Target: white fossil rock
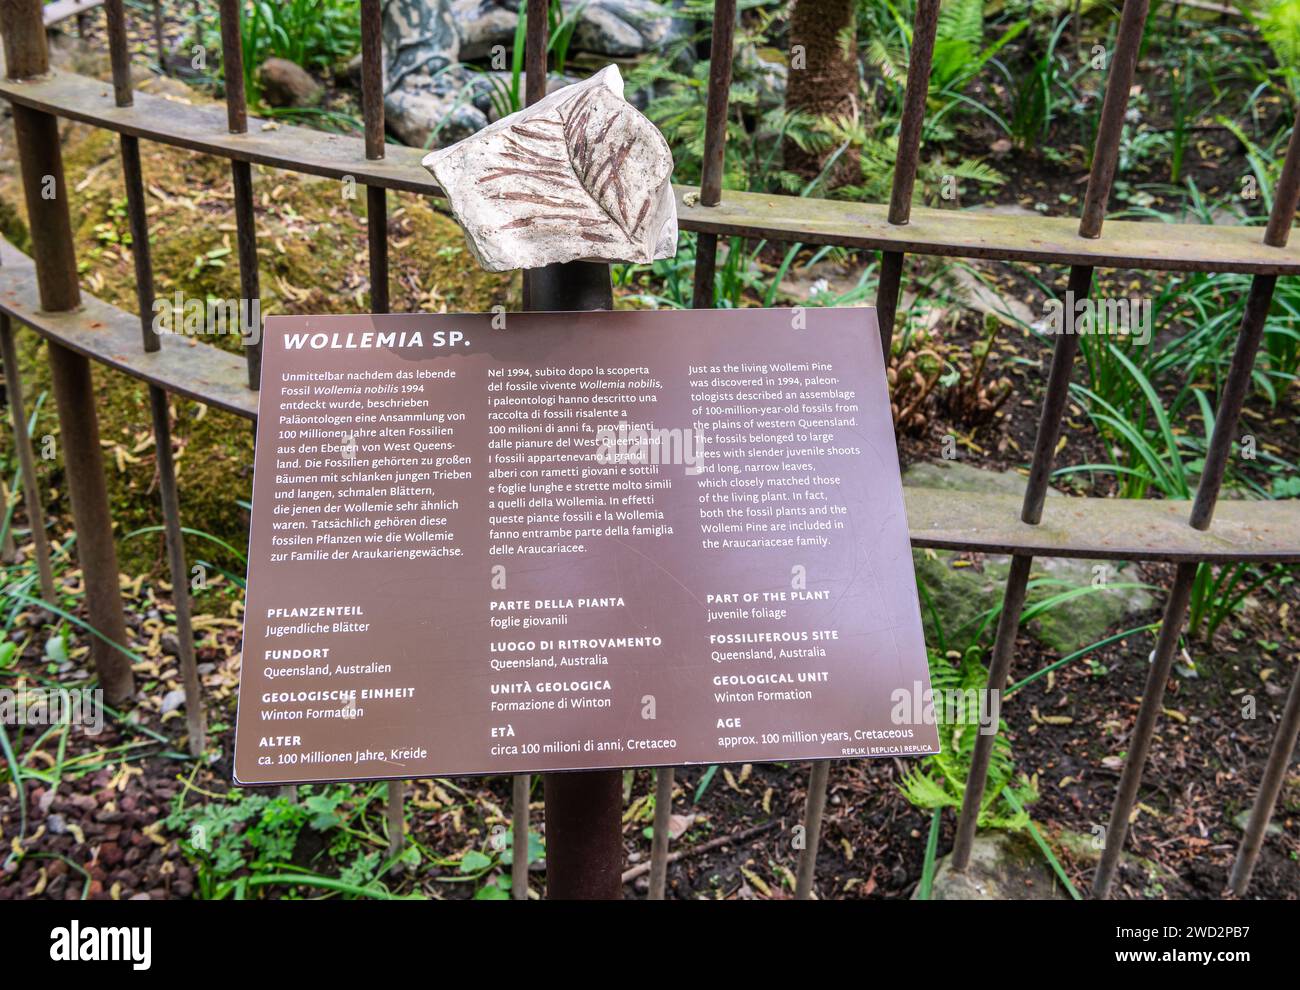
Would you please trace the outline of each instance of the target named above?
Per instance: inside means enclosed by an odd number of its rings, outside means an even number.
[[[647,262],[675,255],[677,236],[675,202],[671,186],[672,156],[667,142],[654,125],[623,98],[623,79],[612,64],[584,81],[559,90],[450,147],[431,152],[422,161],[449,198],[453,214],[464,229],[472,252],[486,271],[503,271],[577,260]]]

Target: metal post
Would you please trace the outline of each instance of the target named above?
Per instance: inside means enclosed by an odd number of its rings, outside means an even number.
[[[702,163],[699,203],[706,208],[720,204],[724,169],[728,100],[734,55],[734,40],[736,17],[736,0],[715,0],[710,51],[710,68],[706,109],[704,153]],[[697,237],[693,292],[693,308],[712,308],[714,304],[714,287],[717,251],[717,234],[699,233]]]
[[[48,542],[45,530],[45,516],[24,407],[22,386],[10,317],[5,313],[0,313],[0,355],[3,361],[7,400],[10,407],[15,446],[18,454],[24,502],[31,531],[34,552],[43,599],[50,605],[58,605],[57,589],[54,582]]]
[[[919,159],[919,151],[940,5],[939,0],[919,0],[916,11],[892,185],[888,221],[892,225],[904,225],[909,222],[912,196]],[[879,328],[885,364],[889,364],[904,259],[903,252],[882,251],[876,303]]]
[[[525,901],[528,897],[529,838],[529,807],[532,779],[530,774],[517,774],[512,779],[512,899]]]
[[[152,9],[152,18],[157,59],[160,72],[164,75],[168,75],[165,46],[163,13],[162,8],[162,0],[153,0]]]
[[[231,167],[240,276],[241,293],[251,309],[253,301],[260,299],[260,289],[251,165],[248,161],[231,159]],[[222,59],[229,131],[233,134],[247,133],[247,114],[240,18],[241,0],[220,0]],[[245,341],[249,388],[255,390],[260,387],[261,353],[260,326],[256,342]]]
[[[1111,63],[1079,230],[1080,237],[1099,238],[1117,163],[1119,140],[1148,10],[1148,0],[1126,0],[1121,16],[1117,45]],[[1060,432],[1062,416],[1068,401],[1070,377],[1079,342],[1075,333],[1057,335],[1021,515],[1023,523],[1040,523]],[[1009,673],[1033,556],[1015,555],[1009,571],[986,690],[1001,693]],[[965,871],[969,863],[996,732],[977,735],[952,854],[952,868]],[[1075,299],[1087,298],[1091,290],[1093,268],[1078,264],[1070,269],[1068,288]]]
[[[366,156],[368,160],[382,160],[385,156],[385,117],[383,99],[383,85],[382,18],[380,0],[363,0],[361,7],[362,49],[362,85]],[[387,197],[384,186],[367,185],[367,222],[369,267],[371,286],[371,308],[374,313],[388,313],[390,308],[388,276]]]
[[[200,756],[206,749],[206,718],[194,647],[189,580],[184,547],[172,443],[170,406],[166,391],[157,385],[148,386],[165,538],[171,581],[180,666],[185,697],[188,746],[191,755]],[[155,296],[147,213],[138,138],[124,134],[119,136],[130,227],[143,348],[147,354],[158,351],[162,345],[151,323]],[[105,5],[116,106],[127,107],[133,104],[123,0],[107,0]]]
[[[84,573],[87,608],[91,625],[103,636],[90,638],[90,655],[109,704],[125,702],[134,692],[130,659],[122,650],[127,640],[89,359],[51,341],[48,348],[53,387],[58,407],[64,464],[77,534],[78,558]],[[56,313],[78,308],[80,297],[58,126],[55,116],[15,104],[12,109],[42,309]],[[10,80],[40,76],[48,72],[48,53],[40,0],[9,0],[0,9],[7,69]]]
[[[817,854],[819,846],[821,826],[827,795],[827,785],[830,761],[822,760],[813,763],[808,786],[804,826],[805,845],[800,856],[796,881],[795,897],[799,900],[806,900],[812,896]]]
[[[670,838],[670,821],[675,772],[672,767],[661,767],[656,770],[655,810],[653,824],[648,896],[648,900],[663,900],[665,896],[668,849]]]
[[[1262,778],[1259,791],[1252,807],[1243,838],[1229,881],[1231,892],[1238,897],[1245,896],[1276,803],[1300,732],[1300,673],[1293,679]]]
[[[544,773],[547,881],[547,896],[551,899],[621,899],[622,833],[622,772],[617,770]],[[570,262],[527,271],[527,307],[535,311],[606,310],[613,309],[612,288],[608,264],[592,262]],[[527,79],[527,95],[530,105],[545,94],[545,73],[537,68],[544,65],[547,40],[546,0],[528,0],[526,34],[525,65],[530,67]]]

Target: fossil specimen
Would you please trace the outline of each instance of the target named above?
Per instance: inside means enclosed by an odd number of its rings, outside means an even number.
[[[527,108],[498,121],[453,146],[429,153],[422,161],[448,195],[454,215],[465,230],[471,250],[485,270],[502,271],[576,260],[647,262],[675,254],[677,235],[675,205],[671,186],[672,156],[666,141],[650,121],[624,100],[622,80],[615,65],[607,67],[586,80],[559,90]]]

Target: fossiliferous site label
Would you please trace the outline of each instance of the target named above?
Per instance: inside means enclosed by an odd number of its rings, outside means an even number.
[[[753,310],[732,311],[274,317],[266,320],[234,777],[247,784],[912,754],[937,751],[921,625],[875,314],[871,309]]]

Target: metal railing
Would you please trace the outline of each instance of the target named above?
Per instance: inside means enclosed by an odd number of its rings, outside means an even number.
[[[127,643],[90,373],[91,359],[148,383],[169,565],[173,584],[191,753],[204,749],[203,706],[194,658],[167,394],[174,391],[253,419],[260,368],[260,345],[247,345],[241,370],[234,356],[213,347],[172,347],[151,329],[153,279],[139,148],[141,137],[230,160],[241,287],[245,300],[259,299],[252,164],[353,180],[366,186],[372,312],[388,311],[387,189],[442,194],[419,164],[419,150],[385,145],[379,0],[361,1],[363,140],[290,127],[250,128],[241,71],[226,72],[225,114],[132,94],[123,0],[104,0],[114,82],[111,98],[99,81],[50,71],[40,0],[4,0],[0,13],[8,73],[0,94],[11,102],[33,246],[32,260],[0,244],[0,340],[23,486],[44,596],[54,597],[37,481],[23,414],[11,322],[25,323],[46,337],[89,619],[105,640],[92,640],[91,658],[110,703],[132,693],[131,665],[111,643]],[[1033,555],[1168,561],[1177,564],[1092,891],[1097,898],[1109,894],[1155,729],[1197,566],[1201,561],[1300,561],[1300,514],[1295,503],[1231,503],[1219,528],[1210,525],[1278,276],[1300,275],[1300,251],[1287,243],[1300,194],[1300,128],[1293,129],[1266,229],[1124,222],[1104,223],[1149,0],[1124,0],[1079,225],[1056,218],[1003,218],[912,208],[940,0],[918,0],[890,202],[887,207],[722,191],[723,158],[736,19],[736,0],[715,0],[701,187],[677,190],[680,227],[698,232],[693,306],[711,307],[719,237],[733,236],[838,245],[882,252],[876,306],[888,358],[906,254],[1070,265],[1068,286],[1078,300],[1089,296],[1096,267],[1247,273],[1253,277],[1196,498],[1186,524],[1176,522],[1186,503],[1065,498],[1044,510],[1079,340],[1075,334],[1057,335],[1024,498],[909,491],[908,515],[914,545],[1012,553],[989,670],[988,688],[1000,691],[1008,681]],[[118,131],[133,243],[139,316],[80,295],[57,126],[60,117]],[[1300,728],[1299,675],[1291,684],[1229,885],[1244,894]],[[969,860],[994,737],[980,734],[957,829],[953,865],[964,870]],[[796,894],[811,896],[829,763],[813,764]],[[530,102],[544,91],[546,38],[544,2],[529,0],[526,58]],[[663,897],[672,771],[659,772],[650,896]],[[224,66],[242,66],[238,0],[219,0]],[[527,848],[529,778],[515,779],[515,849]],[[400,842],[402,788],[396,781],[389,790],[390,828]],[[52,176],[58,194],[47,200],[38,190]],[[527,896],[526,878],[516,869],[515,896]]]

